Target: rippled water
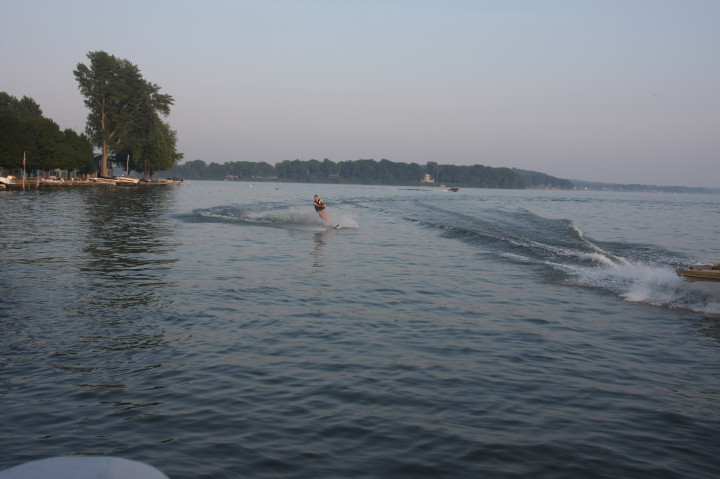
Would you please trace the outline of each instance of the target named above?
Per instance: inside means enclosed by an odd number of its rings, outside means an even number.
[[[438,188],[417,188],[193,182],[177,187],[161,187],[12,192],[0,193],[2,268],[0,283],[0,468],[54,455],[112,455],[147,462],[174,478],[583,477],[715,477],[720,469],[720,443],[715,439],[720,423],[720,306],[716,295],[679,280],[673,269],[682,264],[718,262],[719,196],[465,189],[453,194]],[[342,229],[325,229],[310,205],[316,192],[328,203],[330,218]]]

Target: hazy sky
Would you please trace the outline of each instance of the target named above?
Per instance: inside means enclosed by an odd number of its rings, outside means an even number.
[[[84,130],[87,113],[72,72],[90,51],[102,50],[136,64],[144,76],[176,100],[168,122],[178,133],[178,147],[187,159],[209,162],[329,159],[335,162],[370,158],[404,162],[518,167],[566,178],[609,182],[720,187],[720,0],[151,0],[112,2],[101,0],[0,0],[0,90],[17,97],[31,96],[61,128]]]

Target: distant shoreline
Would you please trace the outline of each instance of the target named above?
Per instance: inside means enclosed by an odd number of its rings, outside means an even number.
[[[640,192],[645,193],[673,193],[696,194],[720,194],[720,188],[677,186],[665,186],[634,184],[620,184],[591,182],[579,180],[568,180],[574,183],[574,188],[565,188],[541,185],[534,185],[519,189],[531,190],[588,191]],[[318,179],[314,181],[306,181],[275,178],[265,178],[261,177],[251,178],[207,178],[190,176],[184,180],[205,181],[270,183],[311,184],[348,185],[404,186],[414,186],[404,183],[374,183],[323,181]],[[509,189],[507,188],[500,188],[464,185],[448,182],[447,185],[458,186],[464,188],[491,189]],[[416,186],[423,188],[434,188],[443,187],[442,183],[436,183],[430,184],[420,183]],[[170,174],[173,172],[159,172],[163,174]]]

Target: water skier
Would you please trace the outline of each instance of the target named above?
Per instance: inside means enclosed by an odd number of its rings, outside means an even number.
[[[329,223],[329,219],[325,211],[326,205],[323,201],[318,195],[314,195],[314,207],[316,211],[323,220],[323,221],[327,226]]]

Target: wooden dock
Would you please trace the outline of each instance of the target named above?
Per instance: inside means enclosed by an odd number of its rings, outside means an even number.
[[[53,180],[39,179],[19,180],[15,179],[13,184],[3,185],[8,190],[20,190],[50,188],[66,188],[89,187],[101,187],[105,188],[120,187],[126,188],[131,187],[164,186],[182,184],[182,180],[170,179],[143,181],[134,184],[121,182],[97,182],[86,179]]]

